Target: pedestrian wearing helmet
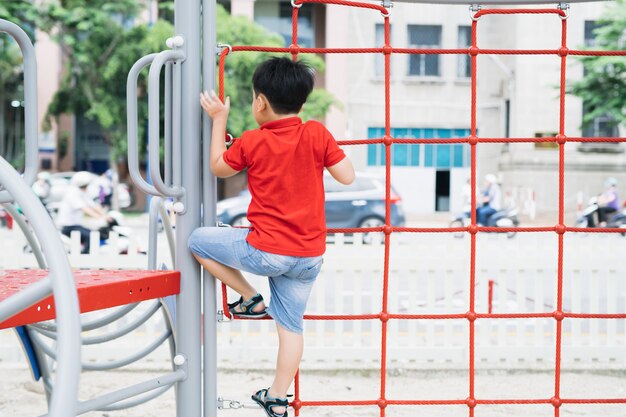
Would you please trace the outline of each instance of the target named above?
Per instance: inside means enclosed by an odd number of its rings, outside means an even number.
[[[606,227],[607,222],[609,215],[619,210],[619,198],[617,190],[617,179],[610,177],[605,180],[605,190],[598,198],[598,221],[600,227]],[[595,227],[595,221],[594,223],[593,212],[588,217],[589,223],[589,227]]]
[[[99,206],[88,196],[87,189],[93,178],[91,173],[83,171],[73,175],[70,181],[70,186],[64,196],[60,203],[58,214],[56,220],[57,225],[60,229],[61,233],[69,237],[72,231],[79,231],[81,238],[82,253],[89,253],[90,247],[90,229],[83,226],[84,216],[86,214],[95,218],[103,218],[109,221],[110,219],[100,206]]]

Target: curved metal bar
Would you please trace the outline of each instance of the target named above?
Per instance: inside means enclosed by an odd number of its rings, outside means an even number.
[[[172,83],[172,101],[174,104],[172,111],[172,135],[173,145],[171,158],[173,162],[173,180],[172,184],[175,186],[181,186],[182,182],[182,165],[183,161],[182,156],[181,117],[182,83],[182,63],[172,63],[173,68]]]
[[[184,196],[184,189],[179,186],[168,186],[163,181],[160,170],[160,77],[161,69],[166,62],[184,60],[185,56],[184,52],[177,50],[168,50],[159,53],[154,59],[150,67],[149,76],[149,118],[148,122],[149,138],[148,151],[150,175],[155,188],[159,191],[160,195],[171,197],[180,198]],[[174,174],[176,171],[176,167],[174,167]]]
[[[104,364],[83,364],[82,366],[84,370],[108,370],[120,368],[143,358],[154,351],[156,349],[166,340],[170,337],[172,331],[165,331],[152,343],[139,352],[122,359],[116,361],[112,361]]]
[[[84,337],[82,340],[83,345],[90,345],[102,343],[114,340],[127,334],[134,330],[143,324],[149,319],[161,308],[161,304],[159,300],[155,300],[151,306],[140,316],[132,322],[121,328],[108,334],[88,338]]]
[[[165,64],[165,68],[164,117],[164,181],[167,185],[172,183],[172,162],[173,158],[172,151],[172,68],[173,64],[169,62]]]
[[[82,363],[81,366],[83,370],[108,370],[120,368],[143,358],[152,352],[162,344],[172,333],[172,332],[168,330],[163,333],[153,342],[142,350],[123,359],[102,364],[96,364]],[[33,333],[31,336],[32,341],[47,355],[54,360],[56,360],[57,356],[52,348],[43,341],[37,333]]]
[[[82,331],[88,331],[103,327],[113,322],[126,315],[140,304],[138,303],[134,303],[119,308],[107,316],[102,317],[82,324]]]
[[[137,87],[138,77],[141,71],[153,62],[158,54],[154,53],[140,58],[131,68],[128,75],[127,82],[127,135],[128,161],[129,173],[134,184],[145,193],[156,196],[160,194],[155,187],[147,183],[143,178],[139,170],[138,130],[137,99]]]
[[[0,302],[0,322],[2,322],[48,296],[52,293],[52,287],[50,277],[46,277],[30,285],[21,291]]]
[[[69,416],[74,416],[77,404],[79,374],[80,370],[80,327],[78,298],[74,280],[68,259],[61,242],[59,234],[50,217],[41,203],[30,188],[8,162],[0,156],[0,183],[23,209],[40,243],[49,267],[49,275],[51,280],[59,333],[57,348],[59,353],[55,384],[57,388],[53,393],[50,402],[50,416],[54,417]]]
[[[172,360],[176,355],[176,336],[168,315],[166,306],[163,304],[162,313],[164,322],[167,330],[171,332],[172,336],[169,339],[170,356],[171,356]],[[173,359],[172,361],[172,365],[175,370],[175,365]]]
[[[33,232],[26,222],[24,218],[15,207],[11,204],[4,204],[3,206],[15,220],[30,246],[37,261],[39,268],[46,269],[47,265],[38,241],[37,240]]]
[[[29,330],[36,332],[50,339],[55,340],[57,339],[57,335],[56,331],[54,331],[48,330],[31,325],[28,326]]]
[[[109,404],[114,404],[126,399],[131,398],[137,395],[167,386],[170,386],[180,381],[184,380],[187,376],[185,371],[179,369],[171,373],[118,390],[101,396],[96,398],[79,403],[78,412],[80,414],[90,411],[99,409]]]
[[[157,254],[158,250],[157,245],[157,229],[159,214],[162,221],[168,242],[173,269],[175,269],[175,240],[172,226],[168,214],[165,209],[162,197],[153,197],[150,202],[149,217],[149,235],[148,258],[148,270],[153,270],[157,269]]]
[[[25,146],[25,169],[23,179],[29,187],[33,184],[36,178],[38,167],[38,129],[37,100],[37,66],[35,53],[35,49],[28,36],[20,27],[15,24],[5,20],[0,19],[0,32],[4,32],[15,39],[22,53],[23,58],[24,78]],[[13,196],[7,191],[0,191],[0,203],[7,203],[13,201]]]
[[[90,345],[102,343],[117,339],[131,332],[144,323],[156,313],[161,306],[160,300],[155,300],[151,306],[140,316],[125,326],[110,333],[105,334],[88,338],[82,338],[82,345]],[[57,338],[56,332],[39,328],[32,328],[32,330],[37,332],[44,336],[54,340],[58,339]]]
[[[107,316],[101,317],[90,322],[83,323],[81,326],[81,331],[90,331],[107,325],[119,319],[127,314],[139,305],[139,303],[135,303],[133,304],[129,304],[119,308]],[[52,322],[43,322],[39,323],[35,323],[28,326],[40,330],[55,332],[57,331],[57,325]]]
[[[171,223],[167,211],[162,203],[159,208],[160,215],[164,226],[164,230],[166,234],[169,249],[172,263],[172,269],[176,269],[176,262],[175,245],[176,245],[173,227]]]
[[[115,411],[127,409],[146,403],[158,397],[168,391],[173,385],[173,384],[163,386],[153,391],[148,394],[141,397],[136,398],[125,401],[121,401],[116,403],[109,406],[102,407],[97,409],[97,411]]]

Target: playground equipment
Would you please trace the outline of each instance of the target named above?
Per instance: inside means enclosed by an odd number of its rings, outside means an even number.
[[[567,3],[560,3],[556,8],[536,9],[481,9],[476,5],[471,6],[472,38],[470,49],[428,49],[398,48],[391,45],[389,1],[381,5],[340,0],[294,0],[292,45],[284,48],[233,45],[221,47],[219,63],[219,95],[224,96],[224,64],[229,54],[249,51],[291,54],[294,58],[305,53],[362,53],[383,54],[385,66],[385,136],[378,139],[339,141],[342,145],[384,144],[386,151],[386,217],[384,226],[358,229],[329,229],[330,233],[354,233],[381,232],[385,234],[382,312],[361,315],[308,315],[307,320],[378,320],[382,325],[379,398],[347,401],[302,400],[298,375],[295,381],[295,397],[291,404],[297,416],[304,406],[359,406],[377,408],[382,417],[391,405],[466,405],[470,416],[483,404],[545,404],[553,407],[555,417],[563,404],[626,403],[626,398],[562,398],[560,390],[561,341],[563,320],[580,319],[626,319],[626,314],[586,314],[563,311],[563,275],[564,234],[590,231],[564,225],[564,145],[569,142],[626,142],[626,138],[592,138],[570,137],[565,130],[565,75],[568,56],[603,55],[626,56],[626,51],[584,51],[567,49]],[[183,244],[196,226],[215,224],[215,179],[211,176],[206,163],[210,144],[210,121],[205,117],[201,123],[197,97],[199,90],[214,87],[215,3],[208,0],[198,2],[176,1],[176,35],[168,41],[169,50],[140,58],[130,71],[128,79],[128,129],[130,173],[138,188],[152,196],[174,198],[173,208],[178,214],[176,233],[176,272],[97,272],[102,277],[118,276],[111,283],[113,294],[104,304],[89,300],[94,291],[103,291],[107,282],[80,278],[92,274],[87,272],[75,274],[82,311],[132,303],[142,300],[176,294],[174,371],[161,377],[81,403],[76,402],[79,362],[79,331],[77,296],[69,267],[49,220],[28,188],[35,176],[36,120],[32,113],[35,103],[35,71],[32,46],[16,26],[0,21],[0,29],[17,38],[25,57],[27,129],[27,173],[23,179],[0,157],[0,183],[6,188],[0,195],[0,202],[7,203],[14,199],[23,207],[42,247],[41,266],[49,266],[51,280],[36,280],[46,274],[42,272],[5,272],[1,276],[37,284],[27,287],[12,288],[2,278],[0,317],[7,326],[25,324],[53,317],[55,311],[58,323],[54,328],[38,327],[49,335],[57,329],[58,350],[47,354],[58,358],[57,379],[51,394],[49,416],[68,416],[94,409],[108,409],[136,404],[132,397],[146,392],[149,397],[166,386],[177,386],[177,415],[215,417],[218,408],[242,403],[218,401],[217,392],[215,335],[218,318],[228,317],[225,295],[223,313],[217,314],[215,280],[201,278],[200,270]],[[474,213],[469,226],[453,228],[421,228],[395,227],[390,221],[391,148],[394,144],[437,143],[468,143],[471,151],[471,190],[476,187],[476,146],[487,143],[553,142],[559,146],[559,218],[555,226],[508,228],[477,227]],[[557,136],[542,138],[483,138],[476,135],[476,98],[477,56],[481,54],[531,54],[554,55],[561,62],[560,121]],[[469,137],[458,139],[400,139],[391,137],[390,98],[390,56],[397,54],[469,54],[471,58],[471,132]],[[500,314],[478,313],[475,308],[475,274],[476,234],[483,232],[511,232],[523,233],[556,233],[558,244],[557,304],[554,312],[525,314]],[[390,244],[393,234],[398,233],[469,233],[471,246],[469,310],[461,314],[398,314],[388,310]],[[390,320],[445,320],[450,319],[467,320],[469,329],[468,394],[466,398],[431,400],[400,400],[388,398],[386,392],[387,350],[387,327]],[[527,318],[553,318],[556,324],[554,390],[543,398],[527,399],[478,399],[474,390],[475,360],[474,346],[476,321],[486,319],[523,319]],[[302,48],[297,45],[298,10],[305,3],[320,3],[362,8],[381,13],[384,24],[384,46],[372,48]],[[521,13],[554,15],[563,30],[560,48],[551,50],[503,50],[479,48],[476,33],[479,19]],[[141,178],[138,167],[136,84],[139,73],[149,65],[149,154],[152,185]],[[158,108],[160,71],[165,69],[165,178],[160,177]],[[482,5],[546,3],[538,0],[515,1],[483,0]],[[160,200],[152,200],[151,222],[154,227]],[[201,351],[200,328],[202,311],[204,315],[204,352]],[[133,307],[126,306],[104,319],[110,321]],[[55,309],[49,301],[39,301],[49,294],[51,286],[55,297]],[[622,229],[595,229],[598,233],[620,233]],[[448,0],[448,2],[469,5],[473,2]],[[471,212],[475,213],[476,199],[473,194]],[[35,307],[17,316],[23,310],[34,303]]]

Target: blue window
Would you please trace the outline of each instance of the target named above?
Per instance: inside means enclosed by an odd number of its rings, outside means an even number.
[[[391,162],[393,166],[420,166],[438,168],[456,168],[469,166],[469,146],[465,144],[414,144],[394,143],[391,147]],[[391,128],[391,135],[395,138],[401,139],[406,138],[436,139],[443,138],[462,138],[469,137],[470,129],[446,129],[424,128]],[[385,146],[381,144],[369,144],[368,149],[368,166],[385,166]],[[368,138],[382,138],[385,133],[384,128],[368,128]]]

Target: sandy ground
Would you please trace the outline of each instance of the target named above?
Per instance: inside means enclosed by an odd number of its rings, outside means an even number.
[[[387,374],[387,397],[395,399],[463,399],[467,397],[468,381],[467,371],[417,371],[403,372],[395,369]],[[379,396],[380,374],[374,371],[304,371],[301,380],[302,400],[339,400],[374,399]],[[550,398],[554,391],[554,378],[551,372],[508,371],[484,371],[476,375],[475,390],[476,398],[495,399]],[[45,413],[46,407],[41,384],[33,382],[26,369],[0,369],[0,417],[32,417]],[[587,371],[583,372],[564,372],[561,381],[562,398],[626,398],[626,371]],[[220,371],[218,395],[253,405],[248,399],[250,393],[269,384],[272,376],[268,371]],[[109,389],[141,381],[159,375],[152,371],[118,371],[105,373],[84,373],[81,382],[81,398],[85,399]],[[92,412],[84,415],[91,417],[132,417],[175,416],[174,392],[170,391],[161,397],[147,404],[128,410],[113,412]],[[479,405],[474,414],[478,417],[533,417],[554,416],[553,406],[546,404],[534,405]],[[467,405],[453,406],[389,406],[385,415],[401,417],[464,417],[468,415]],[[626,404],[568,405],[561,406],[561,417],[597,416],[608,417],[626,417]],[[321,417],[340,416],[352,417],[379,416],[378,406],[363,406],[359,407],[304,407],[300,415]],[[261,417],[265,414],[261,410],[247,407],[236,410],[220,410],[218,416],[249,417]]]

